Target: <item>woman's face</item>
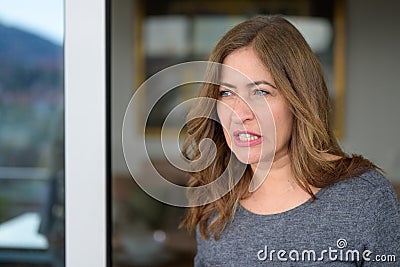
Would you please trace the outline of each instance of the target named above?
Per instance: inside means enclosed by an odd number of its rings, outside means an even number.
[[[226,57],[222,63],[244,74],[247,78],[226,68],[222,69],[219,91],[219,97],[217,105],[217,113],[224,130],[225,139],[229,147],[240,161],[247,164],[252,164],[253,170],[255,165],[260,162],[272,162],[288,154],[288,146],[291,136],[293,120],[293,116],[284,97],[276,87],[274,80],[269,71],[263,64],[252,47],[245,47],[235,51]]]

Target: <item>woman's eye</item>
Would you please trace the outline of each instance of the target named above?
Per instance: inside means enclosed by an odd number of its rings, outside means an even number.
[[[270,93],[267,91],[259,89],[256,89],[254,92],[255,95],[267,95]]]
[[[219,91],[219,96],[222,97],[227,97],[232,95],[232,92],[230,91],[225,90],[223,91]]]

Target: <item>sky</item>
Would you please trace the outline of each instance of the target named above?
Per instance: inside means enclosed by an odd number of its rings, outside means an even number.
[[[63,43],[64,27],[64,0],[0,0],[0,23],[11,26],[31,32],[47,39],[61,45]]]

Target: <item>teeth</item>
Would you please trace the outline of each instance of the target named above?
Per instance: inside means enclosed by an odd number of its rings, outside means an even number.
[[[248,134],[239,134],[238,136],[241,141],[250,141],[258,139],[260,137],[252,135],[247,133]]]

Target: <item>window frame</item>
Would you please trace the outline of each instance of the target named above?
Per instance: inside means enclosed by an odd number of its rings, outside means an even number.
[[[65,191],[66,227],[65,266],[69,267],[78,266],[111,266],[110,240],[111,232],[109,228],[110,201],[109,196],[110,189],[109,130],[109,71],[109,23],[110,5],[109,0],[65,0],[65,41],[64,46],[65,64],[64,68],[65,108]]]

